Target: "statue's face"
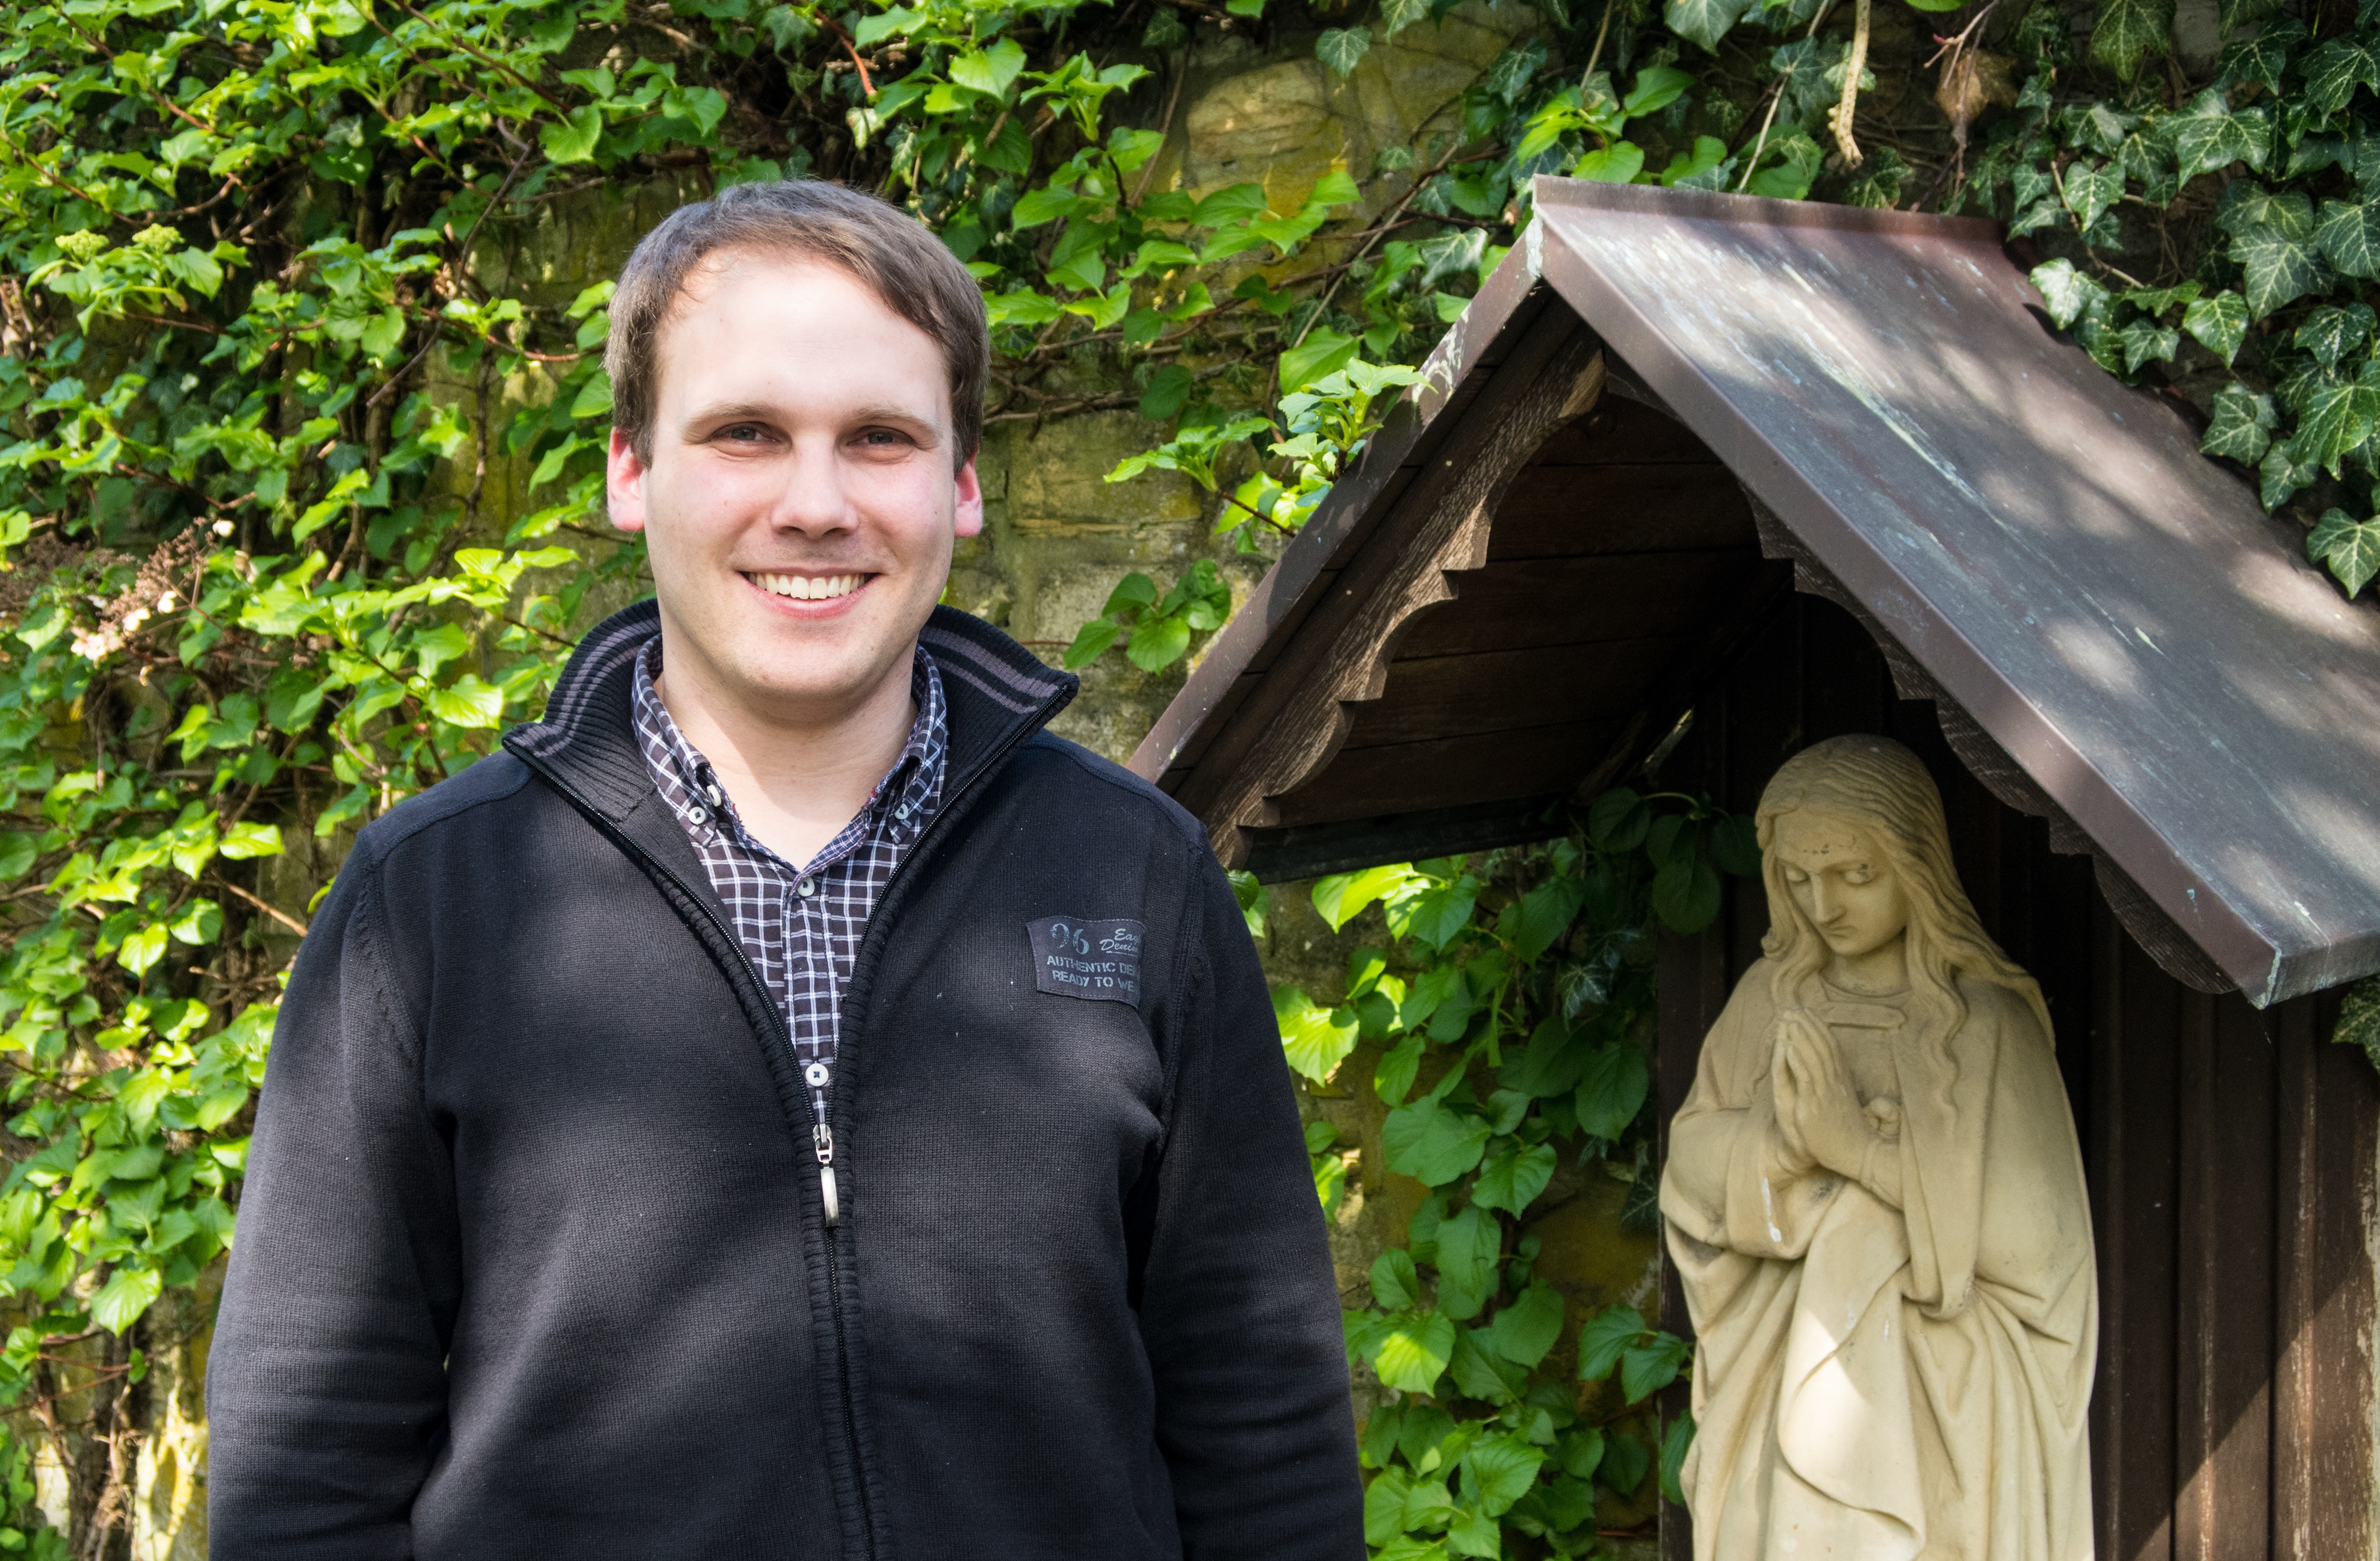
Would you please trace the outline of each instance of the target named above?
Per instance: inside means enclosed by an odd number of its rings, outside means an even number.
[[[1902,883],[1867,829],[1839,817],[1804,810],[1786,814],[1778,818],[1771,844],[1793,900],[1836,956],[1849,960],[1873,952],[1903,935],[1910,915]]]

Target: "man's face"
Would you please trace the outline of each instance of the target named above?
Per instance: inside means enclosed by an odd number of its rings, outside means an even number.
[[[892,676],[905,681],[911,647],[945,586],[955,538],[979,532],[983,507],[973,460],[955,452],[947,368],[937,344],[844,270],[805,260],[725,250],[698,267],[662,330],[650,463],[614,430],[608,470],[611,515],[620,529],[646,531],[674,684],[682,676],[763,718],[809,725],[853,712]]]

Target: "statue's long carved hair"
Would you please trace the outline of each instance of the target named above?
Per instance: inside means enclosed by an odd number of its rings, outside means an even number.
[[[2038,984],[2008,958],[1982,926],[1952,865],[1945,812],[1936,784],[1913,752],[1888,738],[1855,734],[1817,743],[1788,760],[1771,779],[1755,818],[1771,920],[1762,950],[1773,962],[1771,998],[1779,1010],[1807,1002],[1806,992],[1832,956],[1790,891],[1774,848],[1778,819],[1805,808],[1863,828],[1898,877],[1909,904],[1905,952],[1916,1032],[1945,1046],[1965,1022],[1968,1010],[1957,988],[1961,977],[2001,986],[2026,1000],[2047,1040],[2051,1024]]]

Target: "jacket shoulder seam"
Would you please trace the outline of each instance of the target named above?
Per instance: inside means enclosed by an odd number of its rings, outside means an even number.
[[[1036,735],[1031,745],[1063,758],[1082,774],[1122,793],[1157,813],[1180,835],[1201,849],[1210,849],[1203,830],[1197,827],[1195,817],[1158,789],[1136,777],[1113,775],[1102,767],[1108,762],[1077,744],[1045,732]]]
[[[513,770],[509,782],[495,790],[475,791],[478,794],[462,794],[459,785],[470,772],[444,782],[419,798],[419,814],[405,818],[394,813],[375,821],[358,837],[358,845],[365,850],[367,863],[376,865],[384,861],[395,849],[419,834],[478,808],[510,799],[524,788],[534,772],[514,754],[501,749],[472,767],[473,771],[485,765],[500,764]],[[455,786],[459,794],[441,798],[437,793]]]

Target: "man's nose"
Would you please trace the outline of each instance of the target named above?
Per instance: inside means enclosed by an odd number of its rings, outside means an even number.
[[[799,441],[783,462],[783,481],[771,511],[771,521],[774,527],[815,536],[847,529],[853,526],[851,502],[838,454],[832,442]]]

